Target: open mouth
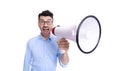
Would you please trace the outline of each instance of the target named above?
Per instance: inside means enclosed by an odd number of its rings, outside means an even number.
[[[43,31],[48,30],[49,32],[49,28],[43,28]]]
[[[49,33],[49,30],[51,29],[47,28],[43,28],[43,30],[45,33]]]

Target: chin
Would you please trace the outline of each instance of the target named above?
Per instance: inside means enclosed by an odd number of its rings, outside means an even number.
[[[43,33],[43,36],[50,36],[50,32],[48,33]]]

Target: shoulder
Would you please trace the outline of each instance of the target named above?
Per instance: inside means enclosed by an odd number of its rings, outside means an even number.
[[[50,39],[54,40],[52,41],[57,41],[57,39],[55,35],[51,34],[50,37]]]

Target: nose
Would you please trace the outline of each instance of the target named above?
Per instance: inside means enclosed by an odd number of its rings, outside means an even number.
[[[44,26],[48,26],[49,25],[45,22],[44,21]]]

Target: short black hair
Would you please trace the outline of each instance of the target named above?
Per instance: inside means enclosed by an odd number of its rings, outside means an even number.
[[[50,16],[53,20],[53,13],[48,10],[44,10],[46,11],[42,11],[40,14],[39,12],[38,19],[39,20],[41,16]]]

